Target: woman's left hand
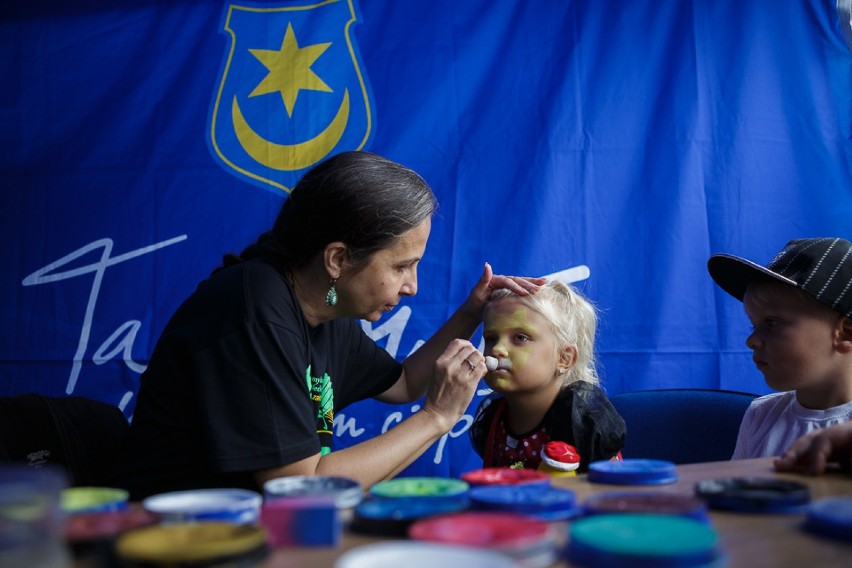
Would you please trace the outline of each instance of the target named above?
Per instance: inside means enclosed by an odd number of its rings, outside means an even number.
[[[490,263],[485,263],[482,275],[470,294],[467,301],[469,309],[481,314],[493,291],[502,288],[506,288],[519,295],[526,295],[535,293],[546,283],[547,279],[542,277],[526,277],[499,275],[494,275]]]

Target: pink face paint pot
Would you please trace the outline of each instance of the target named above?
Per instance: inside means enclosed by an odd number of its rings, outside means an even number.
[[[504,554],[520,566],[533,567],[543,567],[552,565],[556,558],[556,544],[555,534],[548,522],[520,514],[503,512],[467,512],[430,518],[415,522],[409,529],[409,538],[418,541],[465,546],[477,549],[486,549]],[[511,490],[517,487],[501,487]]]
[[[263,504],[261,511],[261,524],[267,531],[269,543],[273,547],[296,546],[335,546],[340,545],[342,530],[340,514],[333,497],[291,497],[268,500]]]

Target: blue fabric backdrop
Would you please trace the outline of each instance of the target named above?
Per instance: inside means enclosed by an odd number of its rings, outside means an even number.
[[[163,0],[60,2],[39,0],[6,6],[0,18],[0,218],[4,266],[0,279],[0,396],[29,392],[88,396],[119,405],[131,417],[140,374],[169,315],[228,251],[238,251],[270,225],[294,181],[318,158],[355,147],[377,152],[414,168],[430,182],[441,203],[420,274],[420,293],[367,330],[400,359],[433,332],[467,294],[487,260],[500,273],[562,276],[577,283],[602,311],[597,351],[607,392],[666,387],[703,387],[768,392],[743,343],[749,327],[740,304],[714,287],[704,267],[710,254],[725,251],[765,262],[792,237],[833,235],[852,238],[852,59],[834,1],[646,0],[369,0],[246,2]],[[389,427],[419,408],[364,402],[336,415],[337,444],[346,445]],[[467,444],[468,415],[406,473],[453,475],[480,465]]]

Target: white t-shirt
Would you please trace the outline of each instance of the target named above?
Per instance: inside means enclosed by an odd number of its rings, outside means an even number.
[[[814,410],[805,408],[796,400],[795,391],[786,391],[758,397],[748,407],[741,423],[736,445],[732,459],[738,459],[779,456],[798,438],[812,431],[847,421],[852,419],[852,402],[824,410]]]

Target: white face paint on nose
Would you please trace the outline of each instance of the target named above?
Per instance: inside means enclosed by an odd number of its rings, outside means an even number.
[[[498,367],[502,369],[508,370],[512,368],[512,364],[510,359],[506,358],[501,358],[498,360],[497,358],[490,356],[486,356],[485,359],[486,366],[489,371],[495,371]]]

